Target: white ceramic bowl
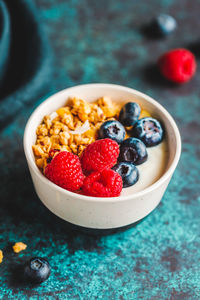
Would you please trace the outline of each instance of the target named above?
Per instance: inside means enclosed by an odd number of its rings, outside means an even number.
[[[159,203],[166,189],[179,160],[181,151],[181,141],[178,129],[173,119],[167,111],[157,102],[148,96],[138,91],[122,86],[110,84],[89,84],[72,87],[61,91],[50,97],[45,101],[34,111],[29,119],[25,129],[24,138],[24,149],[29,168],[37,195],[48,209],[61,218],[73,224],[89,228],[98,229],[107,229],[125,226],[135,222],[141,219],[150,213]],[[169,148],[169,157],[167,167],[165,172],[158,181],[142,191],[124,196],[110,198],[90,197],[81,195],[67,191],[49,181],[40,171],[36,165],[32,149],[32,145],[36,142],[36,129],[43,119],[44,115],[49,114],[65,104],[69,96],[76,96],[91,102],[102,96],[109,96],[113,100],[118,102],[135,101],[142,105],[143,108],[148,110],[164,124]]]

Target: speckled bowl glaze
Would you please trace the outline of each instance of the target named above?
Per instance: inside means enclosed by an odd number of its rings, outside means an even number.
[[[159,203],[168,185],[179,160],[181,152],[181,141],[179,131],[173,119],[167,111],[157,102],[148,96],[136,90],[118,85],[108,84],[88,84],[73,87],[61,91],[50,97],[45,101],[34,111],[29,119],[25,129],[24,138],[24,149],[29,168],[36,192],[40,199],[48,209],[61,218],[73,224],[88,228],[99,229],[107,229],[116,228],[128,225],[138,221],[150,213]],[[165,128],[165,136],[167,140],[169,149],[169,156],[165,173],[161,176],[159,180],[144,190],[136,193],[112,198],[89,197],[70,192],[61,188],[48,180],[40,171],[36,165],[33,152],[32,147],[36,139],[36,129],[43,119],[44,115],[49,114],[65,104],[69,96],[76,96],[91,102],[102,96],[109,96],[113,100],[118,102],[135,101],[139,103],[145,109],[149,111],[163,123]]]

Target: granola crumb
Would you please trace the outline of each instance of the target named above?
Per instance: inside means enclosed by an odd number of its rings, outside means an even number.
[[[27,247],[27,245],[22,242],[18,242],[13,245],[13,251],[16,253],[22,252],[21,251],[26,249]]]
[[[0,263],[2,263],[3,259],[3,252],[4,251],[0,250]]]

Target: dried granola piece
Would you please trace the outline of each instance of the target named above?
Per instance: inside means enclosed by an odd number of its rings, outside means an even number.
[[[88,145],[78,145],[77,150],[77,155],[80,157],[82,153],[87,146]]]
[[[37,135],[45,136],[48,135],[48,130],[45,124],[42,124],[38,126],[36,132]]]
[[[35,156],[39,156],[39,157],[44,155],[44,151],[42,150],[42,146],[38,145],[33,145],[32,148],[35,155]]]
[[[78,148],[77,144],[73,143],[70,145],[71,152],[76,155],[77,155],[77,148]]]
[[[66,151],[71,152],[71,150],[69,146],[64,145],[60,147],[60,151]]]
[[[54,119],[52,122],[52,126],[50,130],[50,134],[52,135],[56,135],[60,133],[61,130],[63,130],[63,125],[64,127],[63,123],[57,120],[55,122]]]
[[[68,145],[68,141],[70,137],[70,134],[66,131],[62,132],[60,132],[59,137],[60,135],[60,139],[59,140],[62,145]]]
[[[52,144],[51,148],[58,148],[58,147],[60,140],[60,136],[58,135],[52,135],[51,137],[50,135],[51,144]]]
[[[110,98],[108,97],[103,97],[97,100],[97,104],[99,105],[106,117],[107,118],[114,117],[118,115],[119,113],[120,108],[119,107],[116,103],[112,102]]]
[[[36,164],[41,170],[43,168],[44,164],[45,158],[38,158],[40,159],[36,159]]]
[[[74,122],[73,115],[71,114],[64,114],[61,118],[60,120],[61,122],[62,123],[66,125],[67,125],[68,128],[72,130],[74,129]]]
[[[51,127],[51,123],[52,125],[51,120],[51,119],[49,115],[46,115],[43,120],[44,124],[45,124],[47,129],[49,130]]]
[[[80,120],[78,116],[73,116],[74,120],[74,131],[78,129],[84,125],[82,124],[86,124],[84,123]]]
[[[60,117],[62,117],[66,114],[67,114],[71,115],[70,108],[70,107],[67,106],[59,108],[56,112]]]
[[[70,134],[70,137],[68,143],[69,146],[73,143],[74,139],[74,135],[72,134]]]
[[[102,108],[95,103],[93,104],[94,103],[90,104],[91,106],[91,112],[88,117],[88,120],[93,123],[94,123],[105,120],[106,116],[103,111]]]
[[[21,251],[26,249],[27,247],[27,245],[22,242],[18,242],[13,245],[13,251],[16,253],[22,252]]]
[[[48,153],[50,151],[51,147],[51,141],[50,137],[46,136],[44,137],[43,137],[37,140],[37,144],[38,144],[40,145],[42,150],[44,151],[42,152]]]
[[[72,107],[71,113],[75,115],[78,115],[79,119],[84,122],[88,119],[88,116],[91,112],[91,108],[90,104],[85,101],[81,99],[76,98],[72,98],[70,102],[70,106]]]
[[[3,252],[4,251],[0,250],[0,263],[2,263],[3,259]]]

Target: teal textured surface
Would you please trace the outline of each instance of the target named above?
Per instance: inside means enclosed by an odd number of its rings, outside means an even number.
[[[46,0],[36,0],[37,6],[41,13],[46,33],[50,39],[56,58],[53,83],[48,95],[22,110],[14,122],[1,132],[0,141],[0,174],[1,190],[0,213],[0,248],[4,253],[4,259],[0,267],[0,299],[87,299],[132,299],[159,300],[163,299],[178,300],[197,300],[200,296],[200,195],[199,189],[200,160],[200,117],[200,73],[199,62],[196,76],[189,83],[179,86],[173,85],[160,78],[153,66],[157,59],[164,51],[173,48],[194,46],[199,37],[199,28],[195,25],[199,19],[199,9],[200,1],[178,0],[125,1],[115,0],[106,1]],[[22,139],[25,124],[33,109],[50,94],[69,86],[89,82],[108,82],[125,85],[139,90],[155,98],[173,115],[181,131],[183,146],[181,160],[160,205],[149,216],[133,227],[125,231],[105,236],[93,236],[66,228],[65,224],[49,212],[41,203],[35,194],[23,152]],[[48,280],[39,286],[29,286],[19,278],[20,265],[34,255],[48,258],[52,268],[52,274]],[[160,12],[172,14],[178,21],[178,30],[166,39],[149,39],[140,28]],[[12,252],[12,246],[17,240],[27,244],[27,249],[19,254]]]

